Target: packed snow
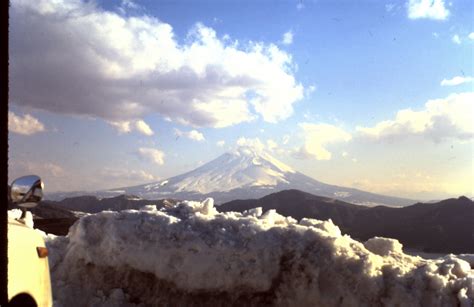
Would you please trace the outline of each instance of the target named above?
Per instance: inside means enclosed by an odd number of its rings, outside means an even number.
[[[340,229],[329,220],[302,219],[299,223],[290,217],[283,217],[273,210],[263,213],[260,207],[241,213],[232,212],[218,213],[211,198],[201,202],[182,202],[172,207],[156,210],[155,206],[147,206],[141,209],[116,212],[107,211],[83,217],[74,224],[66,237],[45,236],[49,250],[55,306],[72,306],[201,305],[218,306],[222,305],[329,306],[472,306],[474,302],[474,272],[468,262],[451,255],[435,260],[429,260],[404,254],[398,241],[385,238],[373,238],[363,244],[341,233]]]

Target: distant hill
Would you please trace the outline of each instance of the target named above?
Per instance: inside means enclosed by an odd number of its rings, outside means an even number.
[[[299,220],[304,217],[320,219],[330,219],[341,228],[343,232],[348,234],[352,237],[364,241],[375,236],[380,236],[398,239],[405,247],[418,249],[427,252],[452,253],[474,253],[474,205],[473,201],[465,197],[444,200],[436,203],[420,203],[401,208],[393,208],[381,206],[371,208],[348,203],[329,198],[321,197],[296,190],[288,190],[269,195],[259,199],[249,200],[237,200],[226,203],[218,207],[220,212],[233,211],[242,211],[257,207],[262,207],[264,211],[271,209],[276,209],[278,213],[287,216],[291,216]]]

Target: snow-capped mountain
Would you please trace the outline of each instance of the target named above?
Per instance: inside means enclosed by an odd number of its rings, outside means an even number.
[[[106,191],[110,196],[122,193],[137,195],[141,197],[149,199],[172,198],[194,200],[201,200],[207,197],[213,197],[217,203],[223,203],[231,200],[257,198],[279,191],[289,189],[296,189],[317,195],[340,199],[352,203],[369,205],[382,204],[392,206],[402,206],[414,204],[416,201],[411,200],[374,194],[354,189],[325,184],[296,171],[265,152],[258,151],[248,147],[242,147],[232,152],[226,153],[211,161],[189,172],[158,182]]]

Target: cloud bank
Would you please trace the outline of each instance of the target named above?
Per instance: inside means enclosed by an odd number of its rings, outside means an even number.
[[[469,92],[465,93],[453,94],[443,99],[439,99],[429,100],[425,105],[424,109],[419,111],[414,111],[410,109],[401,110],[397,112],[395,119],[382,121],[371,127],[364,127],[358,126],[356,129],[362,136],[377,140],[400,138],[412,135],[421,136],[437,142],[447,139],[468,140],[474,138],[474,126],[472,120],[472,114],[474,114],[474,93]]]
[[[9,43],[11,98],[17,104],[63,114],[82,115],[105,119],[109,122],[127,122],[141,119],[145,114],[158,113],[169,120],[197,127],[225,127],[252,120],[259,117],[268,122],[276,122],[290,116],[293,111],[293,104],[303,98],[304,87],[295,80],[292,72],[293,65],[291,56],[274,45],[258,42],[239,42],[230,38],[220,39],[212,28],[196,23],[182,43],[177,41],[171,25],[149,16],[129,17],[101,9],[92,2],[85,3],[73,0],[45,1],[29,1],[17,0],[12,2]]]

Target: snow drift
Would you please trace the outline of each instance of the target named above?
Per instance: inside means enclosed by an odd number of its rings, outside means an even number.
[[[472,306],[474,302],[474,272],[468,263],[452,255],[436,260],[429,260],[404,254],[398,241],[385,238],[373,238],[363,244],[341,233],[338,227],[330,221],[307,219],[299,221],[284,217],[271,210],[263,214],[260,208],[240,213],[233,212],[217,213],[211,198],[203,202],[182,202],[174,207],[158,210],[152,205],[142,209],[117,212],[108,211],[83,217],[77,221],[66,237],[47,236],[47,243],[50,253],[50,267],[52,271],[53,291],[56,306],[178,305],[195,306],[249,305],[304,306]]]

